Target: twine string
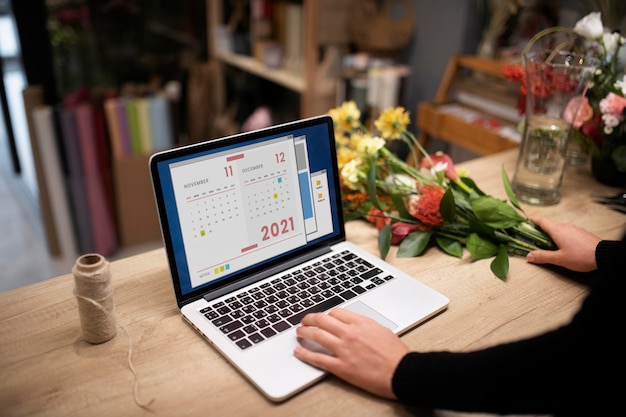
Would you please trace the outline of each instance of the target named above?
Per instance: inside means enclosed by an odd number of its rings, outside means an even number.
[[[132,362],[132,358],[133,348],[132,339],[128,331],[116,318],[112,313],[99,302],[95,300],[76,293],[74,289],[74,295],[79,299],[91,304],[106,314],[126,335],[128,342],[128,347],[127,362],[134,378],[134,389],[133,387],[134,400],[137,405],[142,408],[147,408],[156,400],[153,398],[146,402],[141,401],[139,398],[139,378]],[[109,296],[104,299],[111,297]]]

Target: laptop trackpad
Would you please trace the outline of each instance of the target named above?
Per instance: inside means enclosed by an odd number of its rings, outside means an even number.
[[[393,330],[397,328],[397,324],[391,321],[361,301],[357,301],[343,308],[362,315],[363,315],[372,319],[393,331]]]
[[[397,326],[397,325],[361,301],[357,301],[343,308],[353,312],[370,318],[393,331]],[[307,339],[298,338],[299,343],[306,348],[313,351],[332,355],[332,353],[317,343]]]

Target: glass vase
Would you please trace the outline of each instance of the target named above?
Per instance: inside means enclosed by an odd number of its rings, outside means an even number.
[[[572,126],[582,97],[585,93],[598,61],[593,59],[566,51],[541,51],[529,53],[523,56],[526,79],[526,105],[524,129],[515,171],[512,181],[513,190],[519,200],[532,205],[553,205],[560,201],[563,175],[566,162],[566,152]]]

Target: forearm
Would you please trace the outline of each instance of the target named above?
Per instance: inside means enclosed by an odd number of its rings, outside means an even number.
[[[596,262],[598,266],[598,269],[605,269],[609,260],[614,256],[618,254],[621,242],[620,241],[606,240],[602,240],[596,247],[595,254]]]
[[[536,413],[541,414],[563,412],[577,415],[584,410],[589,415],[600,415],[599,408],[612,409],[621,405],[619,400],[623,395],[623,388],[612,382],[605,376],[624,368],[624,353],[626,349],[621,332],[625,318],[622,297],[626,290],[620,271],[626,251],[626,239],[620,242],[598,245],[598,252],[613,250],[614,254],[602,262],[589,294],[570,323],[556,330],[530,338],[473,352],[460,353],[440,352],[407,354],[397,367],[392,381],[394,393],[401,402],[420,407],[499,413]]]

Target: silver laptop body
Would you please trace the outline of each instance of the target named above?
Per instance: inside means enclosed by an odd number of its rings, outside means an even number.
[[[400,334],[446,309],[449,301],[446,297],[377,257],[346,241],[332,119],[328,116],[319,116],[160,152],[150,158],[150,172],[177,303],[185,320],[194,328],[268,398],[274,401],[283,401],[323,378],[325,373],[298,360],[292,354],[297,341],[294,331],[302,316],[313,311],[324,311],[339,306],[367,315]]]

